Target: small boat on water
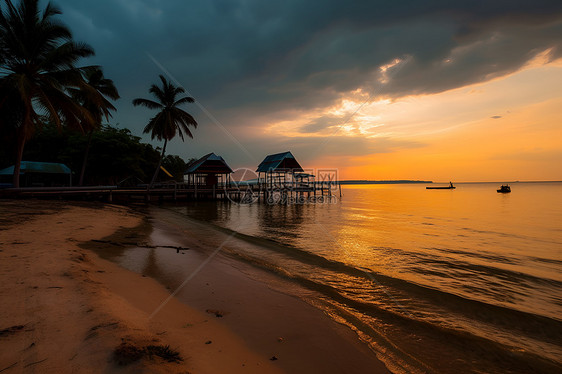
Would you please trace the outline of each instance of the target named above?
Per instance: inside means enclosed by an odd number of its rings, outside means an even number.
[[[427,186],[426,189],[440,189],[438,190],[447,189],[454,189],[457,187],[453,186],[452,181],[451,183],[450,181],[449,186],[437,186],[433,187]]]
[[[499,193],[510,193],[511,191],[511,189],[509,185],[503,185],[496,191]]]

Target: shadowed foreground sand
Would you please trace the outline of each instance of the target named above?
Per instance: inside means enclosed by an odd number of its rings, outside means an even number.
[[[156,281],[124,269],[82,248],[78,244],[110,236],[119,228],[132,228],[140,225],[144,217],[126,208],[107,205],[62,205],[56,202],[26,201],[0,201],[0,336],[0,373],[33,372],[86,372],[268,373],[288,372],[286,364],[267,356],[239,334],[233,333],[236,329],[209,314],[180,302],[174,298],[151,319],[150,314],[169,296],[169,291]],[[313,359],[337,357],[339,346],[348,341],[343,339],[331,345],[333,351],[314,352],[303,349],[300,357],[291,357],[293,368],[300,362],[309,367]],[[360,359],[349,372],[388,372],[380,362],[364,352],[358,352]],[[281,311],[267,311],[269,319],[272,313],[278,313],[278,320],[286,324],[288,318],[298,319],[299,315],[287,316]],[[317,316],[303,309],[309,319]],[[273,292],[267,295],[268,300],[276,296]],[[328,324],[335,324],[323,315]],[[292,344],[284,341],[278,344]]]

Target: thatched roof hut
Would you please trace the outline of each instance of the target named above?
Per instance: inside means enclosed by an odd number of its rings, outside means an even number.
[[[294,179],[295,174],[304,172],[304,170],[290,151],[269,155],[260,163],[257,169],[258,176],[260,183],[264,183],[267,188],[285,187],[287,183],[294,183]]]
[[[185,173],[185,180],[189,186],[200,186],[210,188],[219,184],[224,184],[228,182],[229,176],[233,171],[222,157],[212,153],[210,153],[189,164],[188,165]]]
[[[265,172],[284,172],[282,171],[302,172],[304,171],[294,156],[290,151],[282,152],[283,153],[274,154],[266,156],[264,160],[259,164],[257,171],[258,173]]]

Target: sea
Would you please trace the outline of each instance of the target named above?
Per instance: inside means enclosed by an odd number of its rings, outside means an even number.
[[[562,373],[562,182],[522,182],[511,184],[512,193],[497,193],[500,183],[458,183],[455,190],[427,190],[423,184],[346,185],[329,201],[300,204],[239,203],[227,201],[192,202],[163,206],[175,214],[213,226],[257,245],[237,247],[234,257],[274,274],[295,287],[286,287],[284,292],[292,293],[325,312],[332,318],[354,330],[359,338],[371,347],[394,373]]]

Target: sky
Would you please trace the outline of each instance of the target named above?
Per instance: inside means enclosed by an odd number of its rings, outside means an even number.
[[[149,96],[148,89],[162,74],[185,89],[197,102],[183,107],[199,122],[192,139],[170,141],[167,151],[185,158],[198,158],[212,151],[224,157],[233,169],[244,167],[254,169],[266,155],[291,150],[303,167],[338,169],[339,179],[418,179],[440,181],[562,180],[562,2],[545,0],[443,1],[323,1],[199,0],[59,0],[54,2],[62,11],[61,19],[72,31],[75,39],[92,45],[97,55],[83,63],[102,65],[106,76],[114,81],[120,93],[111,123],[128,129],[148,142],[152,140],[141,131],[155,113],[132,105],[133,98]]]

